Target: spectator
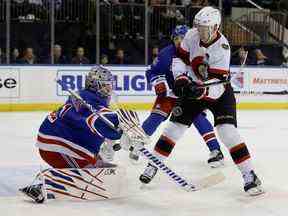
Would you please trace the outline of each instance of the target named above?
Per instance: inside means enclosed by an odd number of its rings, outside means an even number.
[[[288,68],[288,49],[285,47],[283,47],[282,56],[283,54],[283,61],[281,65],[283,67],[284,67]]]
[[[62,55],[62,47],[60,45],[56,44],[55,44],[53,48],[54,64],[67,64],[68,62],[66,56]]]
[[[267,59],[269,58],[265,56],[261,50],[262,49],[255,49],[254,52],[255,56],[255,60],[254,65],[260,66],[267,65],[273,65],[270,59]]]
[[[19,59],[19,50],[16,48],[15,47],[12,51],[11,60],[9,61],[13,64],[17,63],[17,62]]]
[[[200,7],[206,6],[210,3],[209,2],[208,0],[192,0],[191,2],[193,6],[202,6]]]
[[[155,60],[157,57],[159,53],[159,47],[157,46],[153,46],[152,49],[151,60],[150,58],[149,64],[152,64]]]
[[[128,59],[125,55],[125,53],[123,49],[122,48],[118,48],[116,52],[116,54],[115,58],[113,62],[113,64],[129,64],[129,60]]]
[[[106,54],[102,54],[100,60],[100,64],[104,65],[109,63],[109,60],[107,55]]]
[[[245,49],[243,46],[239,48],[237,52],[237,56],[236,57],[232,57],[231,60],[231,64],[234,65],[242,65],[244,62],[244,60],[246,65],[250,64],[250,62],[248,58],[248,51],[245,51]],[[246,57],[246,61],[245,59]]]
[[[35,64],[36,62],[36,58],[34,54],[33,48],[29,47],[25,49],[23,58],[19,59],[18,59],[17,63],[20,64]]]
[[[78,47],[77,50],[76,56],[72,58],[72,62],[70,63],[75,64],[89,64],[90,60],[89,62],[89,59],[84,56],[85,55],[84,48],[82,47]]]

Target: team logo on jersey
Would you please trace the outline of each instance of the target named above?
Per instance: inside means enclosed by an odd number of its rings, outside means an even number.
[[[229,45],[227,44],[221,44],[222,48],[228,50],[229,49]]]
[[[183,114],[183,110],[182,109],[180,106],[175,106],[172,111],[173,115],[177,117],[182,115]]]

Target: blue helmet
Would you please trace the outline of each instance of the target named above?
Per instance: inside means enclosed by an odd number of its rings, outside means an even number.
[[[189,29],[188,26],[184,25],[177,25],[173,31],[171,37],[173,40],[175,37],[179,37],[184,38],[185,35]]]

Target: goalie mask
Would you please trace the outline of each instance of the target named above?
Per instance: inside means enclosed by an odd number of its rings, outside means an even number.
[[[111,72],[107,69],[101,66],[94,66],[96,67],[92,67],[90,71],[86,76],[85,83],[85,89],[87,89],[91,91],[101,93],[99,94],[103,97],[107,97],[111,96],[113,89],[113,84],[114,80]]]
[[[200,40],[205,43],[209,43],[213,38],[213,37],[217,32],[220,26],[221,22],[221,15],[219,10],[215,8],[209,6],[201,9],[195,16],[193,24],[196,29],[197,27],[198,33],[199,31]]]

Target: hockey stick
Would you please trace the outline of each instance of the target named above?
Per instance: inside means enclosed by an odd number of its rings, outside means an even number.
[[[273,92],[269,91],[234,91],[234,93],[239,94],[248,94],[263,95],[288,95],[288,91],[286,90],[282,90],[284,91],[277,91]]]
[[[201,179],[196,183],[189,183],[183,178],[170,169],[164,162],[159,159],[155,155],[150,152],[144,147],[143,147],[138,150],[142,153],[143,157],[144,156],[155,165],[175,183],[181,188],[188,192],[191,191],[195,191],[210,187],[220,183],[225,180],[225,177],[222,172],[219,172],[203,178]]]
[[[230,79],[226,79],[228,80],[221,80],[213,82],[209,82],[201,84],[202,85],[197,86],[197,88],[206,88],[217,85],[222,84],[226,84],[230,83]]]
[[[159,160],[156,156],[143,146],[139,150],[143,155],[145,157],[154,164],[167,176],[175,183],[179,186],[186,191],[194,191],[215,185],[221,182],[225,179],[224,175],[220,172],[216,174],[207,177],[200,180],[198,184],[189,183],[183,178],[170,169],[163,161]],[[105,116],[101,115],[98,111],[94,109],[91,105],[81,98],[81,96],[74,92],[70,90],[68,90],[69,93],[78,100],[86,107],[92,112],[94,113],[106,123],[111,128],[117,131],[119,130],[119,129],[115,127],[115,125],[108,120]],[[56,82],[60,85],[62,84],[61,80],[56,80]]]
[[[185,190],[188,191],[194,191],[199,190],[203,188],[209,187],[219,183],[223,181],[225,178],[222,173],[218,173],[207,177],[202,179],[197,183],[193,184],[188,182],[183,178],[170,169],[167,165],[156,156],[148,150],[142,145],[139,147],[140,146],[135,146],[139,152],[151,162],[159,169],[165,174],[175,183],[180,187]],[[139,123],[139,120],[136,112],[129,110],[121,109],[116,111],[119,116],[119,121],[125,124],[129,125],[127,127],[129,131],[130,122],[131,122],[133,123],[132,127],[138,127],[133,133],[139,135],[145,139],[149,138],[145,133]]]

